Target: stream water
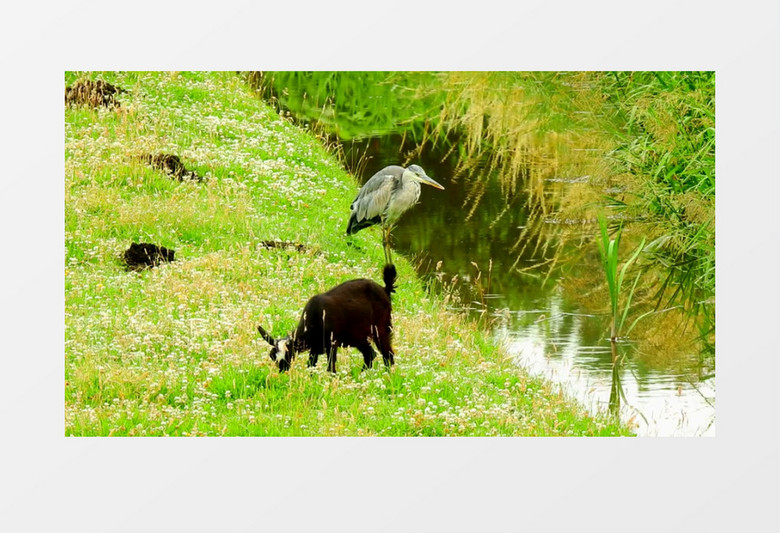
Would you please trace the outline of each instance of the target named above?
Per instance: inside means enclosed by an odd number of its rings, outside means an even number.
[[[715,436],[715,389],[713,377],[706,377],[696,353],[674,353],[659,363],[652,357],[639,357],[631,344],[619,345],[618,350],[627,357],[614,373],[610,344],[607,338],[608,317],[587,312],[564,286],[566,281],[557,274],[542,282],[541,277],[522,273],[521,268],[549,259],[553,252],[543,246],[516,246],[529,219],[526,196],[521,192],[508,199],[495,176],[483,183],[475,209],[473,183],[455,177],[456,159],[440,154],[424,153],[412,161],[422,166],[429,175],[444,185],[445,191],[423,186],[419,205],[406,213],[393,233],[393,248],[411,259],[422,277],[432,283],[441,282],[453,295],[452,304],[484,320],[521,366],[558,384],[592,411],[606,411],[616,391],[621,390],[619,412],[622,419],[633,426],[639,436]],[[398,150],[402,138],[385,137],[347,144],[345,162],[361,162],[348,169],[364,181],[384,166],[403,162]],[[594,279],[603,276],[594,241],[593,253],[580,270]],[[598,230],[597,224],[582,224],[582,232],[595,236]],[[560,221],[551,220],[547,222],[551,229]],[[687,363],[669,365],[669,359]],[[544,241],[544,231],[534,237]],[[581,179],[569,176],[554,180]]]

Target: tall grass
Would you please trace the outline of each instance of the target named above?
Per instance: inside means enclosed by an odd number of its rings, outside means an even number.
[[[615,116],[625,126],[615,135],[616,147],[611,157],[616,172],[636,181],[636,201],[624,206],[628,213],[646,218],[656,225],[656,237],[647,247],[652,259],[665,267],[668,273],[657,294],[659,305],[682,304],[697,320],[704,339],[709,340],[714,330],[715,262],[715,72],[618,72],[598,77],[600,85],[612,103]]]

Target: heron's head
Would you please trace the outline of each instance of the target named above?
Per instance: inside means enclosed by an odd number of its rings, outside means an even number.
[[[405,174],[408,173],[411,178],[420,183],[429,185],[439,189],[444,189],[444,187],[440,184],[428,176],[422,168],[418,165],[411,165],[405,169]]]
[[[295,356],[293,338],[287,337],[280,339],[275,339],[260,326],[256,327],[263,338],[272,346],[269,355],[270,359],[276,363],[281,373],[289,370],[291,363]]]

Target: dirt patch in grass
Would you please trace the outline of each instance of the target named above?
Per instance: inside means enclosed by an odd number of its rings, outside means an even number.
[[[175,251],[149,243],[132,243],[130,247],[125,251],[123,257],[129,271],[130,270],[140,270],[157,266],[162,263],[174,261],[174,257]]]
[[[127,91],[102,80],[79,80],[72,85],[65,88],[65,101],[66,105],[83,105],[97,108],[101,106],[110,107],[119,107],[120,103],[115,97],[120,93]]]
[[[308,250],[308,246],[304,244],[290,241],[278,241],[264,240],[261,244],[262,247],[269,249],[275,248],[284,249],[292,249],[298,252],[304,252]]]
[[[199,176],[195,171],[188,170],[177,155],[160,153],[161,154],[145,154],[140,156],[140,160],[156,169],[163,171],[171,177],[180,180],[178,181],[189,180],[203,181],[203,177]]]

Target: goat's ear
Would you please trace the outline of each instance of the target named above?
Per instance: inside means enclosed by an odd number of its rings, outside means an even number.
[[[257,328],[262,337],[271,345],[273,346],[276,344],[276,340],[261,327],[263,326],[258,325]]]

